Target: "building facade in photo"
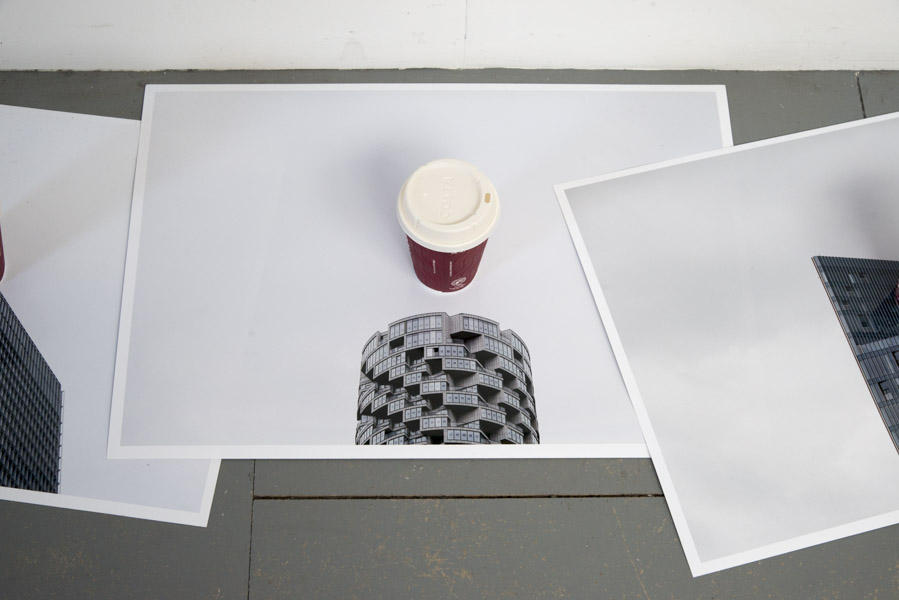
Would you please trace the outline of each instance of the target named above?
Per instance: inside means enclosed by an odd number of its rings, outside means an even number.
[[[409,317],[390,324],[386,333],[377,332],[366,343],[362,355],[357,414],[356,445],[424,444],[539,444],[539,435],[529,351],[519,336],[510,330],[501,331],[497,322],[469,314],[428,313]]]
[[[813,257],[814,262],[842,327],[851,346],[863,375],[894,444],[899,451],[899,287],[899,261],[829,257]]]
[[[62,408],[62,391],[60,383],[12,310],[4,297],[0,293],[0,486],[54,493],[58,493]]]

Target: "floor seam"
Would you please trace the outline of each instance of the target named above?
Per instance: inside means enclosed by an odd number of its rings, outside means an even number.
[[[253,460],[252,479],[251,490],[252,488],[250,517],[249,530],[248,564],[247,569],[247,600],[250,600],[250,596],[251,592],[250,588],[251,584],[252,568],[253,531],[254,511],[256,498],[255,489],[256,460]]]
[[[864,101],[864,97],[860,81],[860,71],[856,71],[855,74],[856,85],[858,92],[862,113],[863,118],[867,118],[866,109]]]
[[[262,495],[254,496],[254,500],[272,500],[276,501],[291,500],[439,500],[455,500],[459,499],[482,500],[537,499],[585,499],[594,498],[599,499],[622,498],[661,498],[665,496],[661,493],[642,493],[638,494],[520,494],[490,495],[358,495]]]

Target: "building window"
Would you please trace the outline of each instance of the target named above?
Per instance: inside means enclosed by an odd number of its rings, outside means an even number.
[[[894,397],[893,393],[887,381],[882,381],[877,383],[885,400],[888,401],[892,401]]]

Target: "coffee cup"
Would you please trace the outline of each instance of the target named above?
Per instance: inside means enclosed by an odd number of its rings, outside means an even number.
[[[442,292],[455,292],[463,289],[471,283],[478,269],[489,236],[496,226],[500,212],[499,197],[491,181],[472,164],[456,159],[439,159],[419,167],[404,183],[399,194],[397,212],[400,224],[406,235],[414,270],[419,280],[429,288]]]

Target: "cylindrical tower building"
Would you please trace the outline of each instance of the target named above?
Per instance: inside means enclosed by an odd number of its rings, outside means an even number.
[[[428,313],[405,318],[390,324],[386,333],[376,332],[366,343],[362,354],[357,416],[356,444],[364,445],[391,444],[439,444],[540,443],[529,351],[521,338],[511,330],[501,331],[498,323],[475,315],[464,314]]]

